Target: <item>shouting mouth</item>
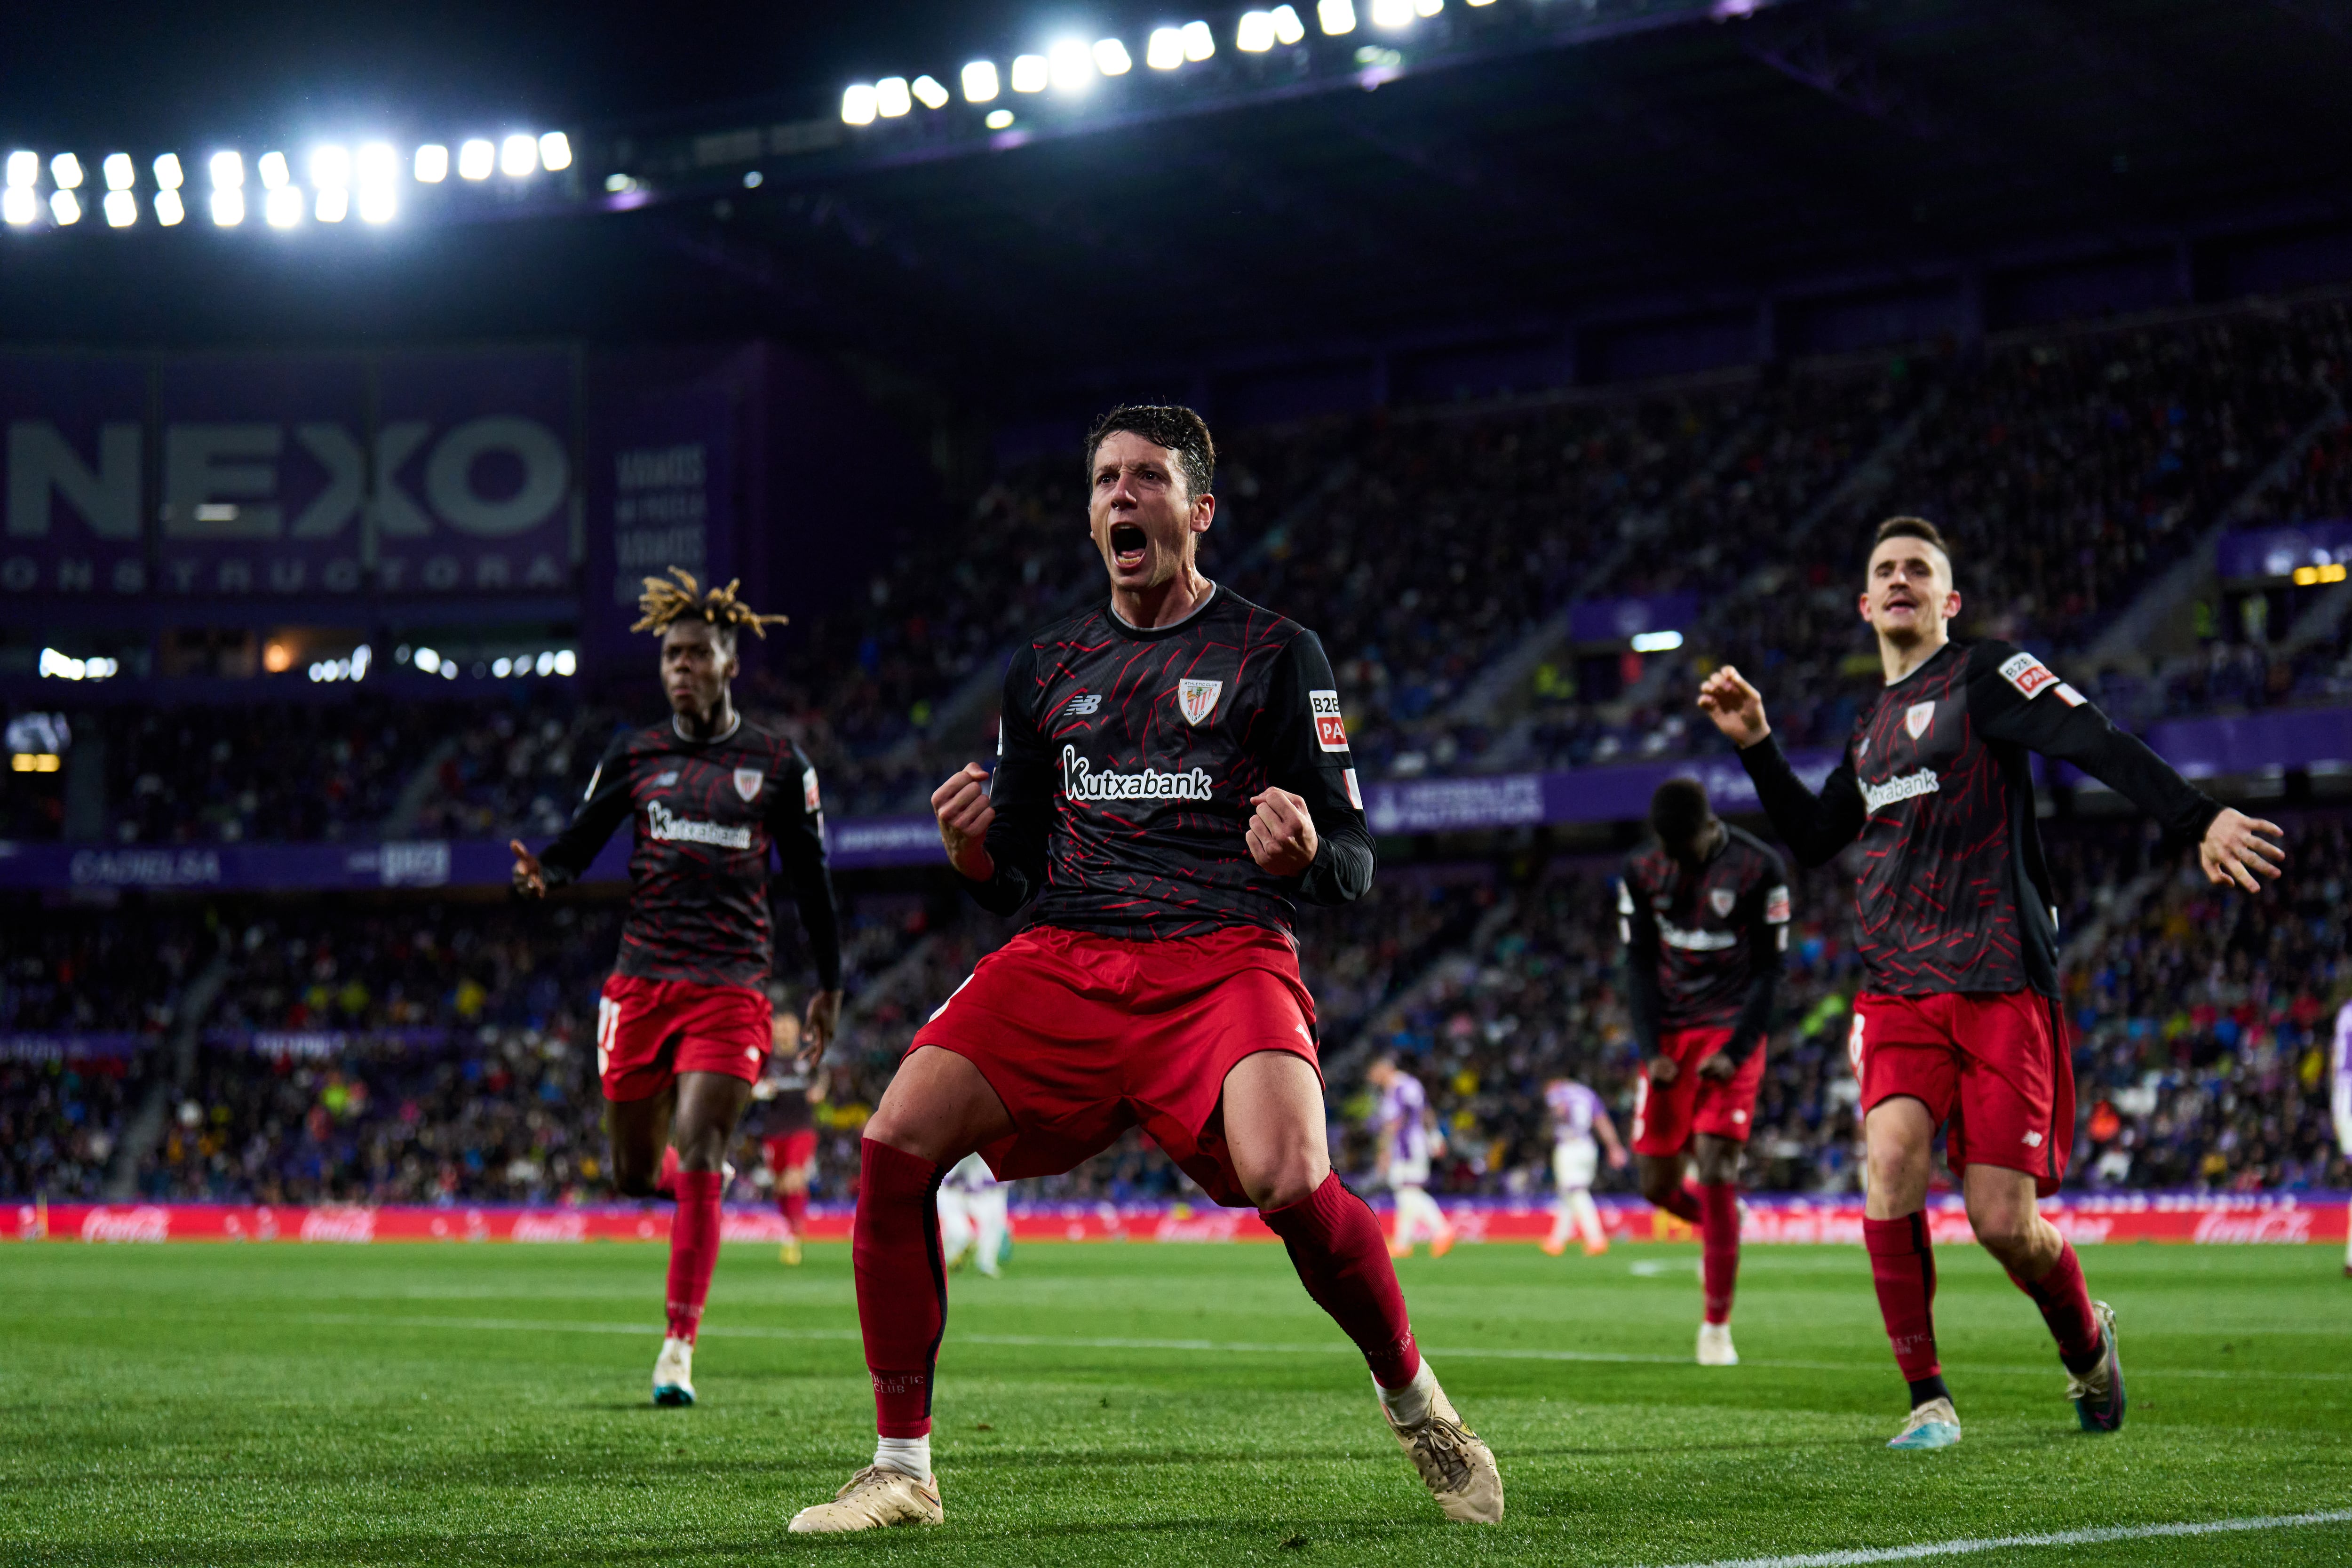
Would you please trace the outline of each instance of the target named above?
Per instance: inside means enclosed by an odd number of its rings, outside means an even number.
[[[1148,554],[1148,537],[1140,526],[1127,522],[1118,522],[1111,525],[1108,535],[1112,561],[1116,569],[1122,571],[1133,571],[1141,569]]]

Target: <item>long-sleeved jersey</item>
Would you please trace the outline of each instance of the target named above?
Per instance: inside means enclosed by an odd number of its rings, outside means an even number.
[[[995,817],[984,842],[994,864],[990,880],[965,884],[983,909],[1010,915],[1034,898],[1035,921],[1127,940],[1171,940],[1245,924],[1289,933],[1297,905],[1351,902],[1368,889],[1375,863],[1333,675],[1315,634],[1221,587],[1194,614],[1175,626],[1147,629],[1129,626],[1106,603],[1045,628],[1013,657],[1005,674],[999,761],[991,791]],[[1271,784],[1301,795],[1318,831],[1318,854],[1302,875],[1275,878],[1254,863],[1244,840],[1255,796]]]
[[[2003,642],[1949,643],[1901,680],[1886,687],[1859,716],[1843,756],[1817,797],[1801,783],[1771,737],[1739,752],[1775,828],[1805,865],[1820,865],[1859,838],[1865,853],[1857,885],[1857,942],[1872,993],[1898,996],[2029,990],[2057,995],[2055,901],[2037,829],[2029,751],[2066,762],[2115,788],[2177,836],[2199,837],[2221,808],[2134,737],[2116,729],[2100,710],[2035,657]]]
[[[1733,1032],[1726,1051],[1741,1061],[1765,1042],[1792,907],[1780,856],[1749,833],[1726,824],[1712,856],[1696,870],[1683,866],[1654,842],[1628,857],[1619,884],[1620,929],[1626,953],[1629,1009],[1637,1043],[1646,1054],[1656,1054],[1660,1032],[1729,1026]]]
[[[581,877],[618,826],[634,816],[636,839],[629,865],[633,889],[614,969],[617,974],[710,984],[762,985],[773,965],[767,883],[771,848],[777,853],[795,899],[822,988],[838,989],[841,971],[838,923],[826,863],[820,795],[814,770],[791,739],[740,716],[730,732],[712,741],[688,740],[673,720],[621,735],[606,749],[571,825],[540,857],[549,885],[561,886]]]

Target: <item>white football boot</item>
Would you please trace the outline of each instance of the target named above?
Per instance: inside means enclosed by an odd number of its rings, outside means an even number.
[[[1497,1523],[1503,1518],[1504,1500],[1498,1468],[1490,1448],[1465,1426],[1433,1376],[1428,1414],[1421,1422],[1401,1425],[1381,1400],[1383,1418],[1445,1516],[1455,1521]]]
[[[801,1510],[789,1522],[790,1533],[834,1533],[899,1525],[943,1523],[943,1509],[936,1477],[920,1481],[902,1471],[879,1466],[869,1466],[858,1471],[838,1492],[835,1500]]]
[[[1704,1366],[1733,1366],[1738,1364],[1739,1358],[1734,1346],[1728,1324],[1720,1324],[1703,1321],[1698,1329],[1696,1352],[1697,1364]]]
[[[1962,1437],[1955,1409],[1949,1399],[1938,1397],[1916,1407],[1911,1411],[1902,1430],[1886,1447],[1900,1449],[1935,1449],[1957,1445]]]
[[[692,1342],[674,1337],[665,1337],[653,1375],[653,1402],[658,1406],[689,1406],[695,1403],[696,1396],[691,1379]]]

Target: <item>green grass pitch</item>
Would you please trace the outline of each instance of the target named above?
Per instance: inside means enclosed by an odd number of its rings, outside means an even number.
[[[1698,1300],[1692,1247],[1621,1247],[1598,1260],[1492,1245],[1402,1266],[1420,1335],[1449,1392],[1500,1457],[1509,1517],[1491,1531],[1444,1524],[1380,1424],[1361,1363],[1301,1293],[1274,1246],[1024,1246],[1003,1280],[955,1278],[933,1445],[950,1519],[944,1529],[820,1541],[787,1537],[783,1523],[870,1457],[871,1427],[845,1246],[819,1246],[793,1270],[763,1247],[725,1250],[698,1358],[698,1407],[656,1411],[646,1401],[666,1255],[652,1246],[110,1247],[55,1244],[0,1247],[0,1563],[711,1563],[811,1558],[897,1563],[1666,1563],[2352,1508],[2352,1289],[2333,1247],[2122,1247],[2084,1251],[2094,1291],[2117,1305],[2133,1411],[2119,1436],[2079,1434],[2037,1315],[1979,1252],[1942,1248],[1938,1325],[1967,1441],[1942,1454],[1885,1451],[1903,1405],[1859,1248],[1750,1247],[1735,1325],[1746,1365],[1723,1371],[1688,1364]],[[1981,1553],[1968,1563],[2352,1563],[2352,1522]]]

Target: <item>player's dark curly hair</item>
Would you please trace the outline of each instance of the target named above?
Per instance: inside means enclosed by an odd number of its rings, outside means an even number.
[[[1949,563],[1955,561],[1954,552],[1937,525],[1924,518],[1905,515],[1887,518],[1875,530],[1872,549],[1891,537],[1917,537],[1938,549]]]
[[[1712,815],[1711,805],[1704,785],[1696,779],[1678,777],[1666,780],[1654,790],[1649,811],[1650,824],[1663,844],[1670,847],[1688,847]]]
[[[766,624],[785,625],[789,617],[782,615],[761,615],[737,598],[740,578],[703,592],[692,574],[673,565],[667,569],[675,582],[654,576],[642,579],[645,591],[638,601],[642,616],[629,629],[662,635],[677,621],[698,620],[710,624],[724,640],[731,643],[738,628],[747,626],[764,640]]]
[[[1185,479],[1188,496],[1193,500],[1213,493],[1216,451],[1208,427],[1202,416],[1191,408],[1180,405],[1121,405],[1108,412],[1097,421],[1086,439],[1085,451],[1088,484],[1092,483],[1094,464],[1102,441],[1114,433],[1129,432],[1175,453]]]

